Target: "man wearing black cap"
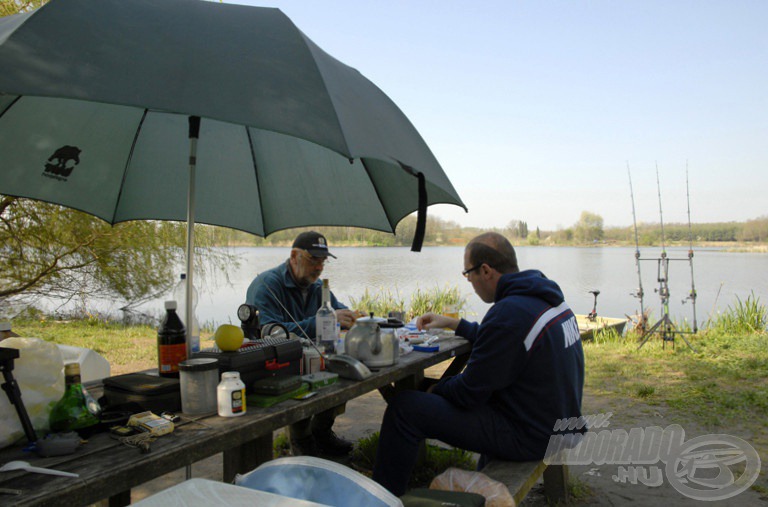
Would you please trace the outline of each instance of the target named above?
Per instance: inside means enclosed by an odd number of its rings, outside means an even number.
[[[321,304],[322,286],[320,279],[327,257],[336,257],[329,252],[326,238],[318,232],[310,231],[299,234],[293,243],[289,259],[284,263],[257,276],[247,289],[246,302],[259,310],[260,325],[276,322],[282,324],[291,332],[300,336],[316,337],[315,315]],[[301,421],[291,426],[291,443],[295,454],[314,455],[320,453],[338,456],[348,454],[352,449],[352,443],[337,436],[332,430],[335,417],[344,411],[344,405],[316,414],[313,418]],[[331,303],[336,312],[337,319],[343,329],[350,329],[357,315],[341,303],[331,293]]]

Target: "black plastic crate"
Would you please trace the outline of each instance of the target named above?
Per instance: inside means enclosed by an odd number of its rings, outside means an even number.
[[[300,375],[303,350],[299,339],[265,338],[263,339],[255,340],[250,344],[235,351],[228,352],[222,351],[215,347],[204,349],[191,356],[196,357],[215,358],[219,360],[219,372],[236,371],[240,373],[241,380],[245,383],[247,393],[253,392],[252,385],[255,381],[270,377]]]

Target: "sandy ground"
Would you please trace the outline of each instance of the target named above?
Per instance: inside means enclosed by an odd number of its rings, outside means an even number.
[[[719,501],[704,501],[688,498],[676,490],[665,476],[664,464],[660,464],[659,468],[664,482],[658,487],[645,486],[639,480],[634,483],[628,480],[623,482],[616,479],[619,469],[619,465],[575,465],[569,467],[571,480],[577,483],[583,492],[571,505],[582,506],[607,506],[630,505],[639,507],[664,505],[685,506],[701,505],[718,506],[731,505],[768,507],[768,495],[760,493],[751,488],[730,499]],[[628,431],[633,428],[666,427],[672,424],[680,424],[685,431],[686,441],[696,436],[730,432],[700,427],[685,416],[675,414],[658,406],[598,396],[586,392],[584,403],[584,414],[599,414],[612,413],[606,429],[613,430],[622,428]],[[334,429],[337,433],[352,441],[357,440],[379,430],[385,404],[378,392],[373,392],[347,403],[346,413],[337,419]],[[136,501],[185,480],[184,468],[133,489],[132,501]],[[192,476],[221,480],[221,455],[217,455],[193,465]],[[749,442],[760,442],[764,444],[768,438],[765,427],[759,424],[756,430],[753,424],[751,428],[734,428],[731,434],[738,436]],[[521,505],[527,506],[547,506],[540,483],[531,492]],[[764,491],[768,491],[768,483],[764,472],[756,481]],[[428,376],[439,376],[440,370],[439,366],[428,372]],[[764,465],[767,456],[760,455]]]

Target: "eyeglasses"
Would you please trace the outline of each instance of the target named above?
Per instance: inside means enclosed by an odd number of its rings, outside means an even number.
[[[468,279],[469,278],[469,274],[481,268],[484,263],[480,263],[482,264],[477,265],[466,270],[462,271],[462,275],[466,278]]]
[[[306,251],[304,251],[305,256],[304,254],[303,256],[305,260],[311,264],[317,266],[323,265],[328,259],[327,257],[317,257],[310,254]]]

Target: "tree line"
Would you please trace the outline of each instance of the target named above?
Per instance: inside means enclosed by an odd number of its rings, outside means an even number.
[[[429,246],[464,245],[471,239],[482,232],[493,231],[501,233],[517,245],[584,245],[610,243],[635,244],[635,226],[619,227],[605,227],[603,218],[595,213],[583,211],[578,221],[568,227],[555,230],[542,230],[538,227],[530,229],[527,222],[515,219],[502,228],[463,227],[457,223],[428,215],[424,244]],[[676,223],[664,224],[664,238],[661,237],[661,225],[657,223],[641,223],[637,225],[637,238],[640,245],[660,245],[662,240],[668,243],[709,242],[768,243],[768,216],[742,222],[730,222],[682,224]],[[352,227],[313,227],[325,235],[331,244],[351,246],[410,246],[417,222],[415,216],[408,216],[399,223],[394,234]],[[289,246],[300,229],[290,229],[274,233],[267,238],[260,238],[244,232],[221,228],[216,237],[218,244],[230,246]]]

